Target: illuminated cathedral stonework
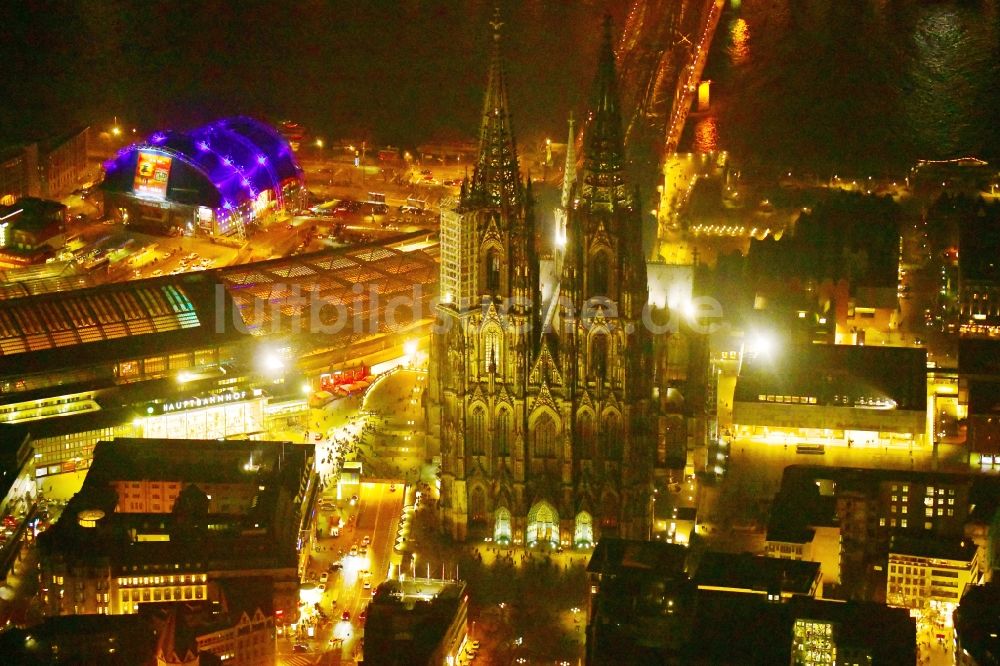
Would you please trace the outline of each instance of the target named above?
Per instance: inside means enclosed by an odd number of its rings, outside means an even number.
[[[480,149],[473,175],[463,183],[460,197],[442,211],[441,328],[432,348],[432,388],[440,413],[442,527],[456,540],[488,537],[499,543],[587,548],[604,534],[646,539],[650,529],[657,417],[654,413],[652,339],[641,319],[647,296],[646,265],[641,246],[640,199],[625,181],[623,141],[610,25],[606,25],[590,119],[584,131],[582,169],[567,168],[563,250],[559,253],[560,279],[545,303],[541,298],[531,183],[522,181],[508,108],[503,63],[500,54],[500,23],[494,20],[492,53],[480,136]]]

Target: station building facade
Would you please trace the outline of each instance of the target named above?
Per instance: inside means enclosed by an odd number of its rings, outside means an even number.
[[[200,273],[0,300],[0,437],[31,441],[33,472],[37,478],[88,468],[96,442],[117,437],[202,438],[262,438],[267,432],[304,426],[308,407],[302,387],[290,365],[291,353],[243,330],[232,297],[212,274]]]
[[[116,157],[106,163],[103,185],[105,210],[116,220],[131,226],[167,232],[177,230],[188,235],[197,233],[244,238],[253,230],[284,214],[301,208],[305,191],[303,174],[286,139],[272,127],[248,117],[234,117],[220,120],[190,131],[161,131],[144,141],[124,148]]]
[[[177,439],[299,439],[307,426],[309,388],[295,366],[302,345],[319,354],[332,350],[346,357],[359,347],[390,345],[394,336],[413,326],[434,296],[438,268],[425,235],[404,234],[392,242],[374,243],[197,273],[97,286],[67,276],[8,283],[0,287],[0,441],[10,442],[10,475],[18,475],[25,450],[40,488],[48,488],[51,476],[87,469],[98,441],[126,437]],[[386,307],[407,297],[416,299],[400,315],[382,316]],[[333,309],[345,310],[339,325],[322,317]],[[355,288],[359,283],[371,289],[361,298]]]

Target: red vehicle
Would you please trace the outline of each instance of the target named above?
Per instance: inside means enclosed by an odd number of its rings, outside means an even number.
[[[366,378],[370,373],[370,369],[365,364],[348,370],[337,371],[333,373],[325,373],[321,375],[320,382],[322,389],[328,391],[342,385],[349,385],[360,381]]]
[[[350,621],[351,616],[349,611],[345,610],[342,614],[342,621],[346,621],[344,622]]]

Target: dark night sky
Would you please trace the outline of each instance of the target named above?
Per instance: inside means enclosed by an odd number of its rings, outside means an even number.
[[[0,109],[0,144],[41,137],[87,123],[103,130],[117,114],[122,123],[142,130],[189,126],[223,114],[245,113],[271,120],[293,118],[319,134],[330,137],[367,135],[383,142],[411,145],[430,139],[470,136],[475,133],[485,75],[491,0],[385,0],[265,2],[137,2],[133,0],[68,0],[53,2],[8,3],[0,22],[7,29],[0,50],[7,99]],[[586,106],[603,12],[610,10],[620,19],[628,3],[614,0],[506,0],[508,76],[515,127],[522,141],[565,133],[565,117],[572,107],[578,114]]]

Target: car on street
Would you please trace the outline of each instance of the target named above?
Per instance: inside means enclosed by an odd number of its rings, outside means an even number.
[[[308,652],[308,646],[302,643],[293,645],[292,651],[295,653],[304,653]]]
[[[367,534],[362,541],[362,545],[366,546],[370,544],[371,542],[371,537]]]
[[[350,621],[351,616],[349,611],[345,610],[342,614],[341,617],[342,621],[346,621],[344,622]]]
[[[325,584],[328,581],[329,573],[325,571],[321,573],[320,578],[320,582]]]

